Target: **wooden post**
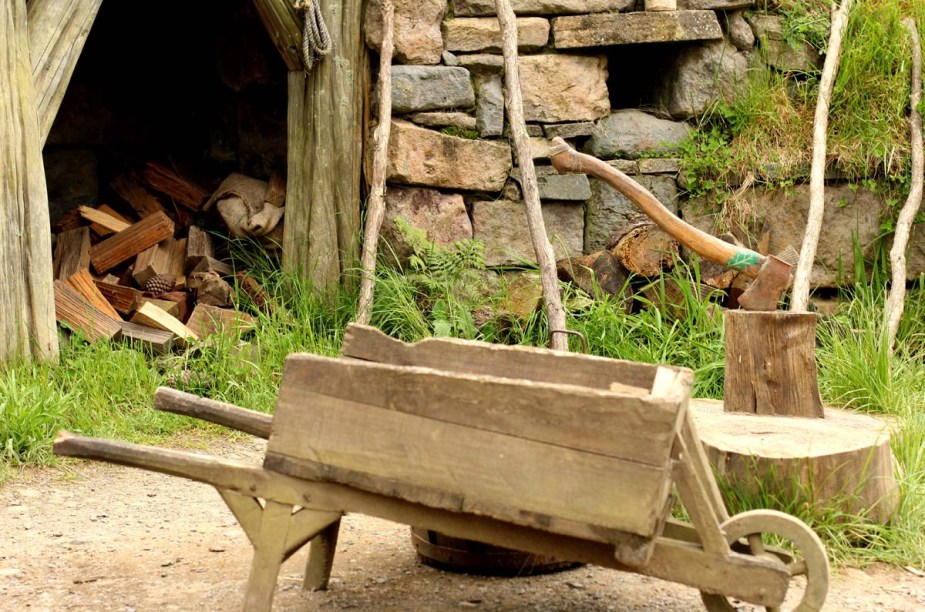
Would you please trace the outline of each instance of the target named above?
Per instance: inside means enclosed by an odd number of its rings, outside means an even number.
[[[28,4],[28,32],[31,51],[32,72],[41,144],[45,143],[86,40],[101,4],[103,0],[30,0]]]
[[[359,241],[362,154],[364,137],[364,105],[367,75],[367,58],[362,33],[362,2],[340,0],[321,0],[321,7],[331,35],[333,51],[307,75],[302,70],[290,72],[288,116],[289,136],[288,186],[283,244],[283,264],[285,268],[311,279],[318,291],[329,291],[336,286],[342,273],[357,267],[359,256]]]
[[[741,310],[726,310],[725,318],[726,356],[725,363],[724,408],[726,412],[742,412],[755,414],[818,417],[824,417],[817,381],[815,356],[816,318],[815,313],[752,312]]]
[[[0,7],[0,220],[0,357],[0,363],[19,357],[56,359],[58,350],[55,320],[49,212],[31,67],[25,0],[11,0]]]

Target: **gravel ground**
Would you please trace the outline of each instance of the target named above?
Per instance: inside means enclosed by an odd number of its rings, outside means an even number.
[[[0,610],[240,610],[251,557],[251,546],[214,489],[205,485],[139,470],[95,463],[69,462],[63,468],[22,471],[0,488]],[[588,566],[543,576],[508,578],[471,576],[440,571],[420,563],[410,543],[409,527],[353,514],[344,519],[329,591],[317,593],[302,592],[300,583],[306,552],[295,555],[282,569],[274,607],[280,610],[348,609],[369,610],[628,610],[701,610],[698,593],[691,588],[646,577]],[[866,569],[836,569],[826,610],[925,610],[925,578],[921,573],[883,565]],[[259,463],[263,441],[211,442],[211,454]]]

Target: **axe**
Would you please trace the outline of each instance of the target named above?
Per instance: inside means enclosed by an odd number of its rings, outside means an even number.
[[[747,311],[774,311],[781,296],[791,283],[791,265],[773,255],[765,256],[749,249],[725,242],[688,224],[672,213],[641,185],[620,171],[590,155],[577,152],[561,138],[555,137],[550,152],[551,163],[559,173],[583,173],[594,177],[608,184],[629,199],[654,222],[673,238],[706,259],[737,270],[749,277],[754,279],[747,290],[739,297],[739,304]]]

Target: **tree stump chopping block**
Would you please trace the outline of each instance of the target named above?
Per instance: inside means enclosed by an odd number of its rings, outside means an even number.
[[[817,381],[815,356],[816,318],[815,313],[805,313],[728,310],[725,314],[725,380],[724,391],[725,411],[766,415],[797,416],[822,418],[824,414]]]
[[[646,216],[637,216],[627,222],[623,228],[612,235],[608,241],[606,247],[625,269],[636,274],[647,277],[658,276],[663,270],[672,268],[680,251],[679,243]]]

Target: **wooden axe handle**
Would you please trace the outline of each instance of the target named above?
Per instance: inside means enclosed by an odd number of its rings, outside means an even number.
[[[766,258],[754,251],[725,242],[688,224],[672,213],[641,185],[620,171],[590,155],[577,152],[558,136],[553,141],[554,147],[551,152],[552,165],[561,173],[581,173],[590,175],[608,184],[629,199],[654,222],[672,237],[701,256],[715,263],[739,270],[752,277],[757,275]]]

